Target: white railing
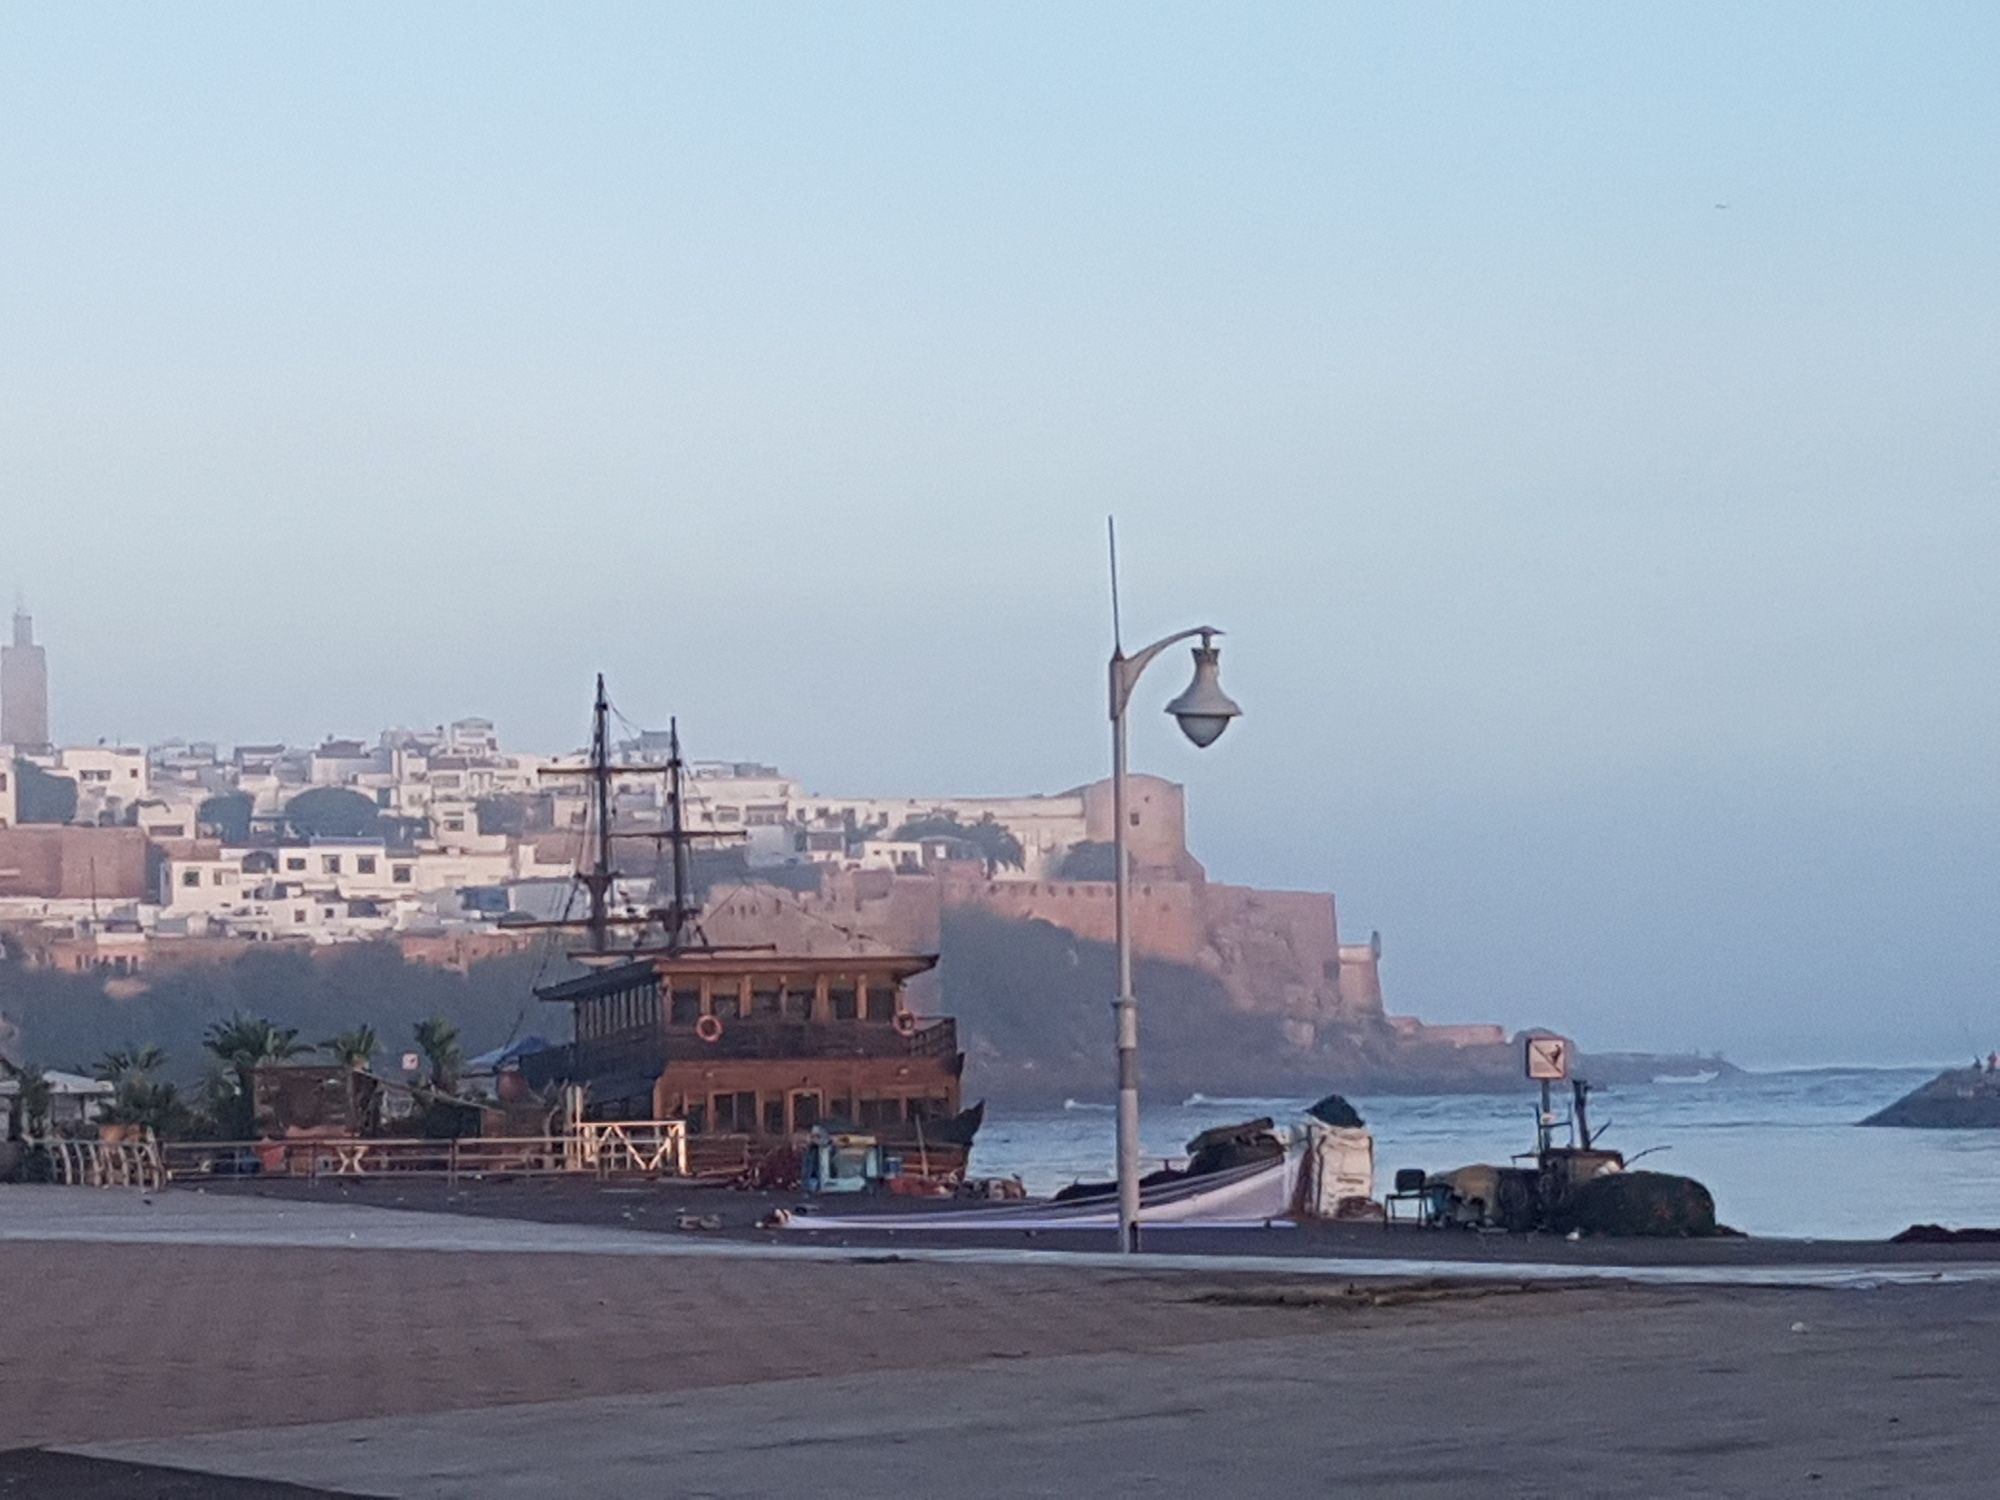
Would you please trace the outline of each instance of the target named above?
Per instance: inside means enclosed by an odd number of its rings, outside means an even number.
[[[567,1138],[576,1170],[589,1170],[601,1177],[615,1173],[634,1172],[656,1175],[689,1176],[687,1133],[684,1119],[635,1121],[582,1121],[574,1123]]]
[[[257,1141],[170,1143],[164,1150],[164,1171],[174,1180],[243,1175],[325,1178],[442,1176],[455,1183],[461,1176],[611,1175],[688,1176],[688,1144],[683,1120],[577,1122],[563,1135],[528,1137],[467,1137],[455,1139],[302,1138]]]
[[[166,1172],[159,1143],[151,1140],[109,1142],[51,1137],[30,1143],[47,1152],[55,1183],[74,1186],[159,1188],[165,1184]]]

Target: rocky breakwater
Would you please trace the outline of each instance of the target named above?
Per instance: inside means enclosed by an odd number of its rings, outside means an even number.
[[[1948,1070],[1859,1123],[1868,1126],[1943,1129],[2000,1129],[2000,1071],[1976,1067]]]

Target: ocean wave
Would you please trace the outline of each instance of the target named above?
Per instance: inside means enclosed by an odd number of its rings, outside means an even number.
[[[1197,1092],[1189,1095],[1183,1102],[1182,1108],[1220,1107],[1254,1109],[1264,1113],[1279,1111],[1300,1111],[1308,1101],[1292,1097],[1213,1097]]]

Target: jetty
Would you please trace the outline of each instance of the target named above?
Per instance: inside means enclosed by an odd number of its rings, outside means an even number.
[[[1947,1070],[1859,1123],[1868,1126],[1939,1129],[2000,1129],[2000,1070],[1989,1065]]]

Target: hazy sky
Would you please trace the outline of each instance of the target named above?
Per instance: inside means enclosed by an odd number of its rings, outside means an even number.
[[[26,590],[51,651],[59,736],[292,738],[487,713],[516,744],[577,740],[596,668],[635,720],[679,714],[694,753],[773,759],[825,791],[1054,790],[1103,773],[1103,515],[1120,516],[1129,635],[1214,620],[1245,721],[1200,757],[1155,712],[1185,679],[1177,659],[1144,686],[1134,761],[1190,783],[1196,847],[1219,878],[1337,889],[1350,933],[1384,930],[1392,1005],[1433,1018],[1553,1023],[1601,1043],[1719,1045],[1752,1062],[1954,1057],[2000,1045],[2000,685],[2000,279],[1999,11],[1987,4],[1246,6],[11,5],[0,11],[0,578]]]

